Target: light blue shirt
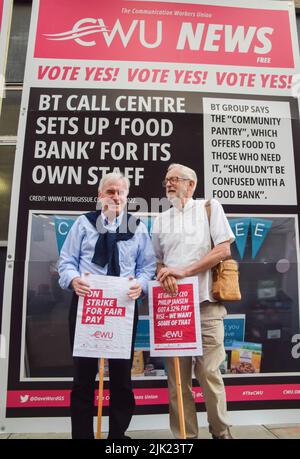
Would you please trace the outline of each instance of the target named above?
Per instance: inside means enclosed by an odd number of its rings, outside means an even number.
[[[106,275],[108,266],[102,267],[92,262],[95,247],[99,234],[94,226],[88,220],[83,214],[74,222],[62,247],[59,261],[58,270],[60,276],[59,283],[63,289],[68,289],[72,280],[86,273]],[[154,278],[156,267],[156,260],[150,237],[144,223],[140,222],[133,237],[126,241],[118,241],[120,272],[120,277],[126,277],[133,276],[140,284],[144,293],[147,293],[148,281]],[[122,214],[110,224],[106,219],[102,213],[103,225],[110,231],[116,231],[122,219]]]

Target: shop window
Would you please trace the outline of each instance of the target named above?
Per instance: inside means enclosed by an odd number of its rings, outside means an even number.
[[[16,137],[17,135],[18,123],[22,92],[20,87],[20,89],[5,89],[5,96],[2,102],[2,110],[0,120],[0,136],[11,137],[11,136]]]
[[[10,206],[11,190],[13,171],[15,152],[15,145],[0,145],[0,219],[1,223],[0,228],[0,241],[7,241],[8,235],[8,230],[9,212]]]
[[[31,11],[31,1],[19,0],[15,0],[14,2],[12,19],[7,63],[6,76],[6,83],[12,83],[14,84],[23,82],[28,39],[30,21]]]

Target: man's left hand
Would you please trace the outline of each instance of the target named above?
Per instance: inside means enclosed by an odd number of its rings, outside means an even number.
[[[163,267],[165,268],[161,268],[157,276],[157,280],[160,282],[163,282],[168,276],[172,276],[176,278],[177,279],[181,279],[185,277],[186,277],[186,273],[184,269],[183,268],[179,268]]]

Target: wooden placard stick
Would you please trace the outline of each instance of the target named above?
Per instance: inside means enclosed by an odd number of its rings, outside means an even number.
[[[104,358],[100,358],[99,361],[99,380],[98,401],[98,407],[97,424],[97,428],[96,439],[101,439],[101,428],[102,416],[103,396],[103,388],[104,368]]]
[[[175,375],[176,379],[177,399],[178,407],[179,421],[180,431],[180,435],[182,439],[186,439],[185,421],[183,405],[181,379],[179,357],[174,357]]]

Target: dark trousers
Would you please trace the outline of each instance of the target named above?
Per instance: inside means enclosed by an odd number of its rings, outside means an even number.
[[[132,388],[131,375],[134,347],[138,317],[138,308],[136,302],[134,317],[131,355],[131,359],[109,359],[109,389],[110,393],[109,414],[109,433],[108,438],[115,439],[122,438],[130,423],[135,407],[135,402]],[[98,370],[98,359],[92,358],[74,357],[74,377],[70,403],[72,430],[72,439],[94,439],[93,421],[94,411],[94,402],[95,380]],[[69,318],[71,348],[73,349],[76,320],[78,297],[74,294],[72,301]]]

